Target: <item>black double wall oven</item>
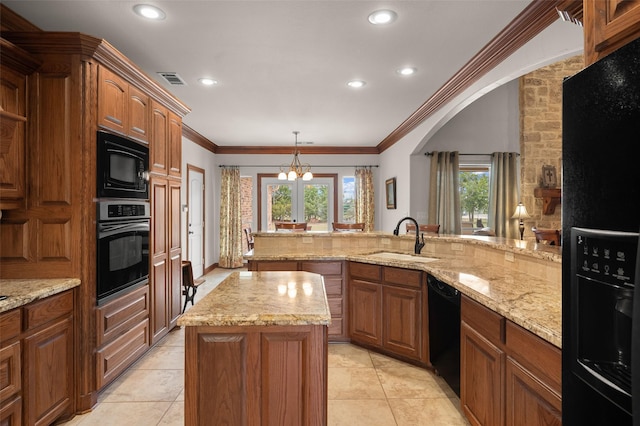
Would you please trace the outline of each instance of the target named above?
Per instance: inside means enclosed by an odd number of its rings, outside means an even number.
[[[97,304],[101,305],[127,292],[148,284],[149,276],[149,253],[150,219],[149,186],[148,178],[149,156],[148,146],[123,137],[102,131],[98,131],[97,138],[98,147],[97,152],[97,251],[96,255],[97,275]]]

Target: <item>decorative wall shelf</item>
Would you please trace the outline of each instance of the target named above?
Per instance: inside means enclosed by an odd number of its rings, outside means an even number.
[[[557,205],[561,203],[561,188],[534,188],[534,197],[543,199],[543,215],[550,215],[554,213]]]

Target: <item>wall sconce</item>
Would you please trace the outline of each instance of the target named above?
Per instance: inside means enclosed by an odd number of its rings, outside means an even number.
[[[523,218],[529,218],[531,217],[528,213],[526,208],[522,202],[519,202],[517,206],[514,214],[511,219],[518,219],[519,221],[520,240],[523,240],[524,226]]]

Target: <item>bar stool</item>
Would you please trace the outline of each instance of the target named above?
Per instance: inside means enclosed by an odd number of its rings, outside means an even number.
[[[182,280],[183,290],[181,294],[185,296],[185,300],[182,312],[183,314],[185,311],[189,301],[194,306],[194,299],[197,292],[198,287],[205,282],[205,279],[199,278],[194,280],[193,276],[192,267],[191,261],[182,261]]]

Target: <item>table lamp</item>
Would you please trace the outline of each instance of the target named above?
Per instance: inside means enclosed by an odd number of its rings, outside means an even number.
[[[519,202],[517,206],[514,214],[511,219],[518,219],[519,221],[520,240],[523,240],[524,226],[523,218],[530,218],[530,215],[528,213],[526,208],[522,202]]]

